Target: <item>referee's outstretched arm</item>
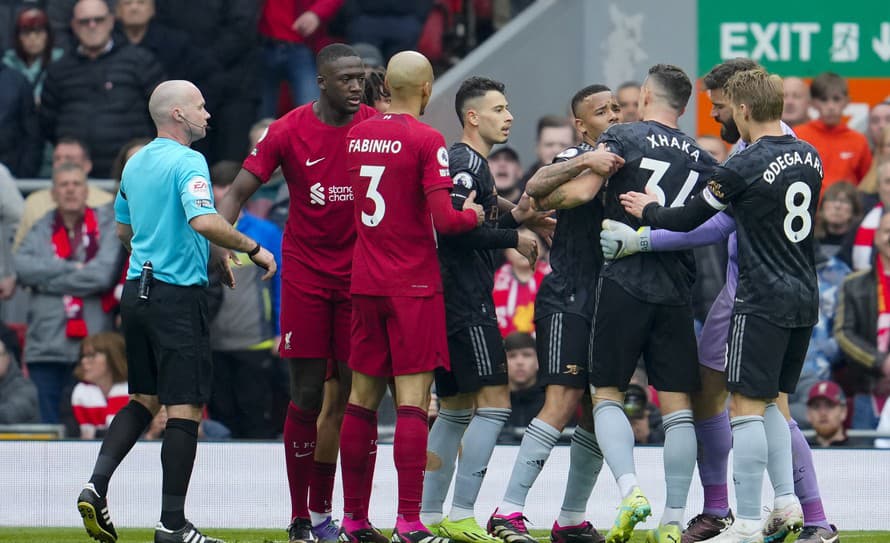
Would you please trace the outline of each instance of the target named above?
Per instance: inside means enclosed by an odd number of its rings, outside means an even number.
[[[269,280],[275,273],[277,269],[277,265],[271,252],[264,248],[257,242],[239,232],[225,219],[216,213],[195,216],[189,223],[192,228],[215,245],[235,251],[247,253],[252,262],[266,270],[262,280]],[[233,278],[230,286],[235,286]]]

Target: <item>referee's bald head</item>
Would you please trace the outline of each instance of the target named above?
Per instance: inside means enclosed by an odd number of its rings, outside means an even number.
[[[184,80],[168,80],[159,84],[152,93],[149,100],[149,112],[156,126],[160,127],[174,122],[173,109],[183,109],[188,102],[201,94],[198,88],[191,82]]]

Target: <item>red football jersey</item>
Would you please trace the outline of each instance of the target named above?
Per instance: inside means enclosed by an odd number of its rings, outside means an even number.
[[[347,167],[350,180],[356,191],[355,220],[357,235],[353,263],[351,293],[384,296],[429,296],[442,291],[434,228],[426,196],[429,192],[452,187],[444,138],[438,131],[406,114],[381,114],[354,127],[347,137]]]
[[[346,138],[350,128],[377,113],[374,109],[363,105],[349,124],[339,127],[327,125],[317,118],[310,103],[295,109],[271,124],[267,132],[243,163],[243,167],[265,183],[280,165],[287,183],[290,196],[289,213],[282,241],[282,278],[325,288],[340,289],[349,287],[355,232],[353,215],[354,199],[353,187],[346,171]]]

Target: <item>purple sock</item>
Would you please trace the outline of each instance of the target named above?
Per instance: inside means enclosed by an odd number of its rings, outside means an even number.
[[[729,511],[727,479],[728,465],[728,455],[732,447],[732,433],[729,420],[728,412],[724,411],[720,414],[709,419],[695,422],[695,429],[698,442],[698,463],[699,473],[704,492],[704,513],[721,517],[727,516]]]
[[[805,526],[817,526],[830,530],[823,507],[813,463],[811,450],[796,421],[792,419],[788,422],[791,435],[795,493],[800,501],[803,509]]]

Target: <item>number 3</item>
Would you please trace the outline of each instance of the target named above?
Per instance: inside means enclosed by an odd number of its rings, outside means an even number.
[[[375,208],[374,213],[370,215],[362,211],[362,223],[367,226],[371,227],[375,227],[379,225],[385,215],[386,205],[382,195],[378,190],[378,187],[386,167],[382,166],[361,165],[360,176],[370,178],[370,183],[365,197],[368,198],[374,202]]]
[[[797,181],[789,186],[786,192],[785,199],[786,208],[788,212],[784,220],[783,226],[786,237],[793,243],[797,243],[805,239],[810,233],[812,226],[812,220],[808,210],[812,197],[811,187],[802,181]],[[801,218],[801,224],[799,229],[794,229],[793,222],[795,218]],[[799,204],[795,204],[798,195],[802,195],[804,200]]]

